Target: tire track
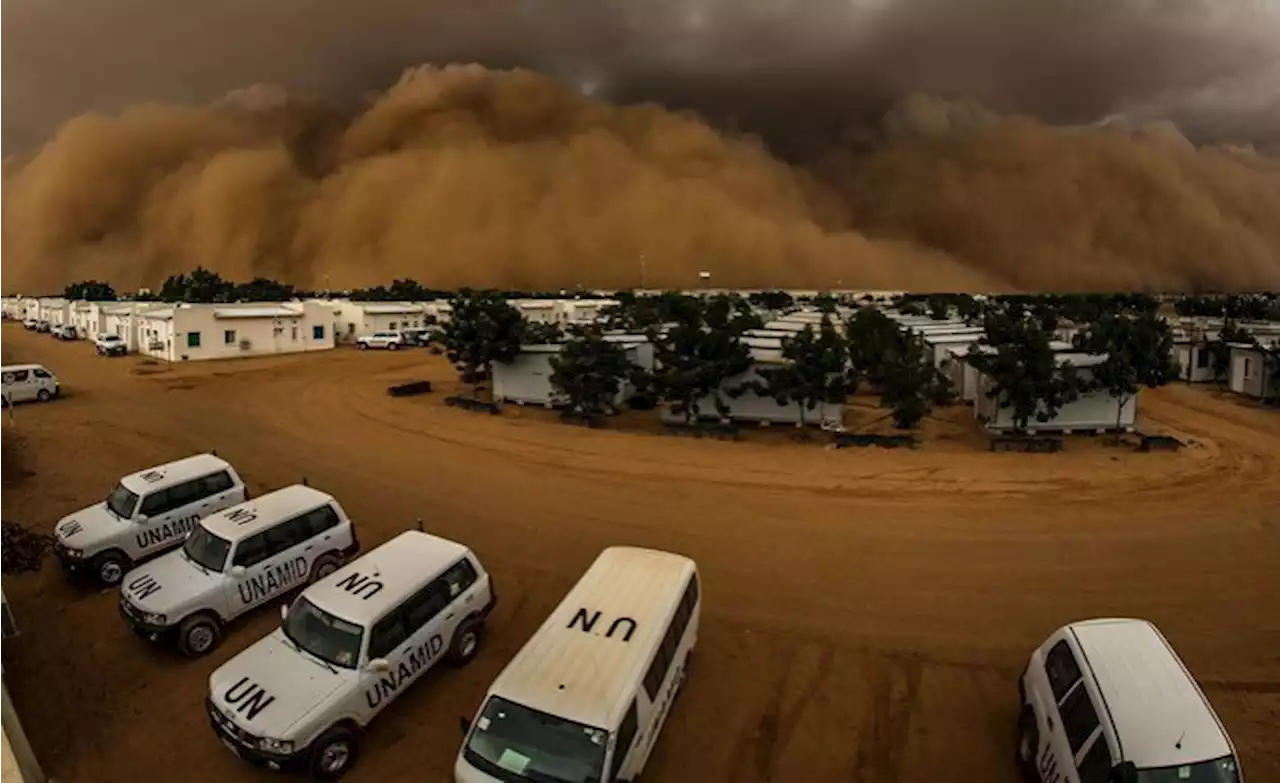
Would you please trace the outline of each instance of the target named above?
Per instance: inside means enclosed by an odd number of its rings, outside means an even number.
[[[878,659],[872,667],[872,706],[868,732],[859,734],[859,743],[852,779],[856,783],[890,783],[899,780],[905,750],[910,734],[910,730],[917,706],[923,667],[920,661],[911,657],[888,656]]]

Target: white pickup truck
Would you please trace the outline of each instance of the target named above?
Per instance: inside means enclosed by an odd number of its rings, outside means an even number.
[[[127,346],[120,336],[112,334],[101,334],[93,338],[93,342],[96,350],[99,355],[108,356],[122,356],[126,354],[127,350]]]

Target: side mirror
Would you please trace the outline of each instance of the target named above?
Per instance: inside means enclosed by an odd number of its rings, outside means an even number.
[[[289,608],[288,604],[280,604],[280,615],[282,620],[286,620],[289,612]]]
[[[1111,779],[1112,783],[1137,783],[1138,777],[1137,769],[1135,763],[1130,761],[1126,761],[1118,764],[1112,768],[1111,775]]]
[[[240,565],[233,565],[230,569],[230,575],[234,577],[241,577],[245,574],[246,570],[244,566]]]
[[[373,672],[380,673],[384,673],[390,671],[391,667],[389,662],[385,659],[381,658],[376,658],[369,661],[368,665],[368,669]]]
[[[462,734],[465,737],[469,732],[471,728],[471,720],[465,716],[461,716],[459,719],[459,723]]]
[[[142,513],[138,513],[135,518],[136,522],[141,524],[149,521],[150,517],[146,514]]]

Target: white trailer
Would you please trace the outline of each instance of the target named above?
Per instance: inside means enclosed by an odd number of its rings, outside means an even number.
[[[550,360],[564,348],[563,344],[523,345],[520,353],[510,362],[496,362],[492,369],[493,399],[497,402],[509,402],[553,407],[564,404],[563,395],[552,386],[551,377],[554,373]],[[641,335],[606,335],[604,340],[621,344],[631,364],[644,369],[653,368],[653,346]],[[630,380],[624,379],[613,402],[614,407],[620,406],[637,392]]]
[[[1118,428],[1130,432],[1136,427],[1137,395],[1120,404],[1120,400],[1102,390],[1084,393],[1076,400],[1065,405],[1049,421],[1040,421],[1034,415],[1026,424],[1027,431],[1100,432]],[[1013,409],[990,395],[995,385],[993,379],[979,372],[974,406],[975,418],[988,430],[994,432],[1007,432],[1015,429]],[[1078,369],[1079,374],[1087,377],[1088,368],[1106,361],[1107,356],[1076,353],[1061,353],[1056,357],[1060,366],[1069,363]]]

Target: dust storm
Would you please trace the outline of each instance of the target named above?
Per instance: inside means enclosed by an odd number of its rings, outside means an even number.
[[[1280,288],[1280,191],[1276,89],[1275,10],[1265,6],[1226,14],[1192,0],[1158,16],[1134,3],[1043,4],[1044,10],[1010,15],[1010,0],[983,0],[960,16],[950,4],[920,0],[865,4],[855,38],[833,33],[833,3],[818,2],[788,19],[775,47],[759,46],[769,23],[761,4],[698,4],[699,15],[627,17],[621,5],[605,3],[591,16],[498,14],[486,27],[465,13],[440,24],[491,62],[508,61],[538,69],[452,65],[412,67],[380,93],[353,98],[349,78],[281,79],[310,89],[257,86],[211,97],[143,87],[63,121],[42,144],[6,145],[3,210],[4,290],[43,293],[83,278],[109,279],[122,289],[156,285],[167,275],[202,265],[238,279],[262,274],[311,288],[360,286],[408,276],[432,286],[484,285],[517,288],[692,286],[708,270],[716,286],[864,287],[923,289],[1094,289],[1233,290]],[[385,73],[392,64],[363,57],[355,71]],[[403,59],[406,43],[383,40],[384,48]],[[1042,46],[1055,32],[1080,44]],[[216,81],[200,84],[205,93],[226,92]],[[697,33],[698,48],[674,45]]]

